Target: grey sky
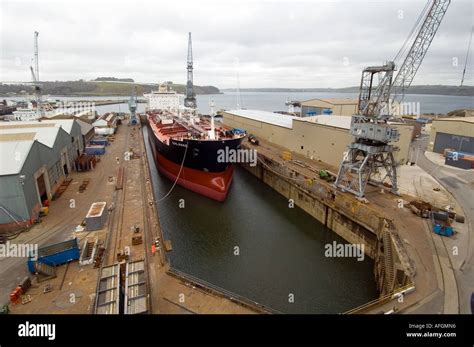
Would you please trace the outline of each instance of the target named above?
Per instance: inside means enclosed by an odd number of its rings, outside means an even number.
[[[239,72],[241,87],[340,87],[358,85],[362,68],[369,65],[377,65],[394,58],[425,4],[426,0],[332,1],[134,1],[14,1],[0,1],[1,14],[0,69],[0,81],[27,81],[31,79],[29,69],[33,55],[33,31],[39,31],[40,61],[40,80],[64,80],[91,79],[101,76],[129,77],[141,82],[155,82],[169,80],[182,84],[186,77],[187,32],[192,30],[195,73],[194,77],[196,85],[214,85],[221,88],[237,87],[237,67]],[[438,84],[459,85],[473,21],[473,0],[453,0],[441,26],[415,79],[414,84]],[[474,85],[473,56],[471,51],[465,84]]]

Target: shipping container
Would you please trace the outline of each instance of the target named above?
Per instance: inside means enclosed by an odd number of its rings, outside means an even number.
[[[109,145],[108,139],[104,137],[94,137],[94,138],[90,140],[90,144],[93,145],[98,145],[105,146]]]
[[[462,159],[454,160],[448,157],[446,157],[445,162],[445,164],[451,166],[463,169],[468,170],[472,168],[474,162],[473,162],[469,160]]]
[[[101,155],[105,154],[105,146],[103,145],[91,145],[85,147],[85,153],[88,155]]]
[[[86,230],[90,231],[102,229],[105,223],[107,216],[108,211],[106,208],[106,202],[94,202],[91,206],[86,217]]]
[[[38,249],[37,254],[30,253],[28,261],[28,268],[31,273],[35,274],[35,263],[37,262],[45,264],[53,267],[67,263],[74,260],[78,260],[80,256],[80,252],[77,238],[76,238],[55,244],[42,247]]]
[[[465,152],[451,150],[446,152],[446,157],[447,157],[454,160],[460,159],[471,160],[469,161],[474,161],[474,154]]]
[[[102,127],[95,127],[95,134],[98,135],[113,135],[115,132],[114,128]]]

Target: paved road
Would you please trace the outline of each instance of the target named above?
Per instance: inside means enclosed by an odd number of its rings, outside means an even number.
[[[0,306],[9,302],[9,294],[20,282],[26,276],[31,276],[27,269],[27,258],[17,257],[13,258],[9,257],[0,257]],[[42,229],[40,230],[30,231],[27,236],[21,237],[23,241],[19,244],[31,244],[38,243],[38,247],[48,244],[52,244],[64,241],[70,239],[74,228],[79,223],[65,223],[62,225],[48,230]],[[35,241],[39,237],[41,241]],[[16,244],[16,240],[12,241]]]
[[[416,148],[420,147],[420,153],[416,156],[417,165],[431,175],[449,191],[463,208],[464,214],[469,231],[468,242],[468,250],[464,260],[459,268],[454,269],[455,274],[458,285],[460,303],[460,313],[471,313],[470,302],[471,293],[474,292],[474,198],[474,170],[463,170],[453,169],[435,164],[424,156],[424,152],[428,143],[429,138],[425,136],[413,142],[412,147],[416,153]]]

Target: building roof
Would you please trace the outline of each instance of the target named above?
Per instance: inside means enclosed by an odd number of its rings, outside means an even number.
[[[70,134],[74,123],[74,119],[56,119],[52,120],[48,120],[44,121],[44,120],[41,122],[48,122],[54,123],[56,127],[60,127],[59,126],[69,134]]]
[[[66,109],[68,108],[62,109],[56,109],[54,113],[49,113],[44,116],[45,118],[50,119],[70,119],[77,118],[81,117],[85,115],[89,115],[95,113],[95,112],[92,107],[88,108],[84,107],[84,110],[78,112],[74,110]]]
[[[28,154],[33,146],[34,140],[8,141],[4,141],[0,140],[0,176],[17,174],[22,168]]]
[[[92,126],[97,127],[106,127],[108,126],[108,122],[106,120],[102,119],[100,119],[96,120],[93,124],[92,122]]]
[[[59,128],[60,126],[64,130],[69,134],[70,134],[74,123],[74,119],[50,119],[52,120],[30,121],[20,121],[0,122],[0,130],[5,129],[22,129],[27,128],[36,129],[56,127]]]
[[[116,115],[114,113],[110,113],[105,119],[109,122],[113,120]]]
[[[238,109],[240,110],[231,110],[224,112],[241,117],[270,124],[287,128],[292,129],[292,120],[299,117],[284,115],[272,112],[257,110]]]
[[[474,123],[474,117],[448,117],[446,118],[441,118],[433,119],[433,122],[444,121],[458,121],[470,123]]]
[[[86,122],[91,123],[95,120],[95,111],[90,110],[87,110],[72,114],[68,113],[61,113],[44,116],[50,120],[68,120],[79,119]]]
[[[312,123],[339,128],[346,129],[350,129],[351,123],[351,116],[327,115],[317,115],[319,116],[303,117],[297,118],[298,121],[304,121]]]
[[[358,101],[357,99],[347,98],[317,98],[313,99],[310,99],[302,102],[302,105],[307,106],[311,106],[321,104],[321,102],[326,103],[333,105],[357,105]]]
[[[20,121],[0,122],[0,175],[6,175],[17,174],[21,169],[35,141],[52,149],[61,128],[69,134],[70,134],[75,120],[42,120],[41,122],[37,121]]]
[[[79,119],[76,119],[77,123],[80,125],[81,129],[82,136],[83,135],[85,135],[94,128],[92,125],[86,122]]]
[[[36,133],[32,132],[28,133],[0,133],[0,142],[3,141],[7,142],[8,141],[33,141],[35,137]]]
[[[41,143],[50,148],[54,147],[53,146],[60,128],[56,127],[47,127],[43,128],[39,131],[33,128],[10,128],[4,129],[0,127],[0,139],[4,138],[3,139],[2,144],[7,141],[20,141],[25,140],[25,137],[28,137],[28,140],[36,140]]]

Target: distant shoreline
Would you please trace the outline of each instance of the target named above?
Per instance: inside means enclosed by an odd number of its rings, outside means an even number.
[[[63,98],[71,97],[78,98],[90,98],[92,101],[95,97],[104,98],[122,98],[124,103],[128,102],[130,95],[111,95],[77,94],[62,94],[64,95],[56,94],[46,94],[41,97],[45,98],[43,99],[60,97]],[[0,98],[23,98],[26,96],[30,96],[33,94],[18,95],[14,95],[0,94]],[[197,95],[221,95],[226,93],[220,92],[216,93],[196,94]],[[140,99],[144,99],[143,95],[138,95],[137,98]],[[105,102],[108,99],[104,99]]]
[[[91,97],[96,96],[107,97],[118,96],[129,97],[134,93],[139,96],[157,89],[157,86],[153,85],[115,81],[89,81],[80,80],[76,81],[47,81],[41,82],[42,95],[81,97]],[[26,94],[33,93],[33,86],[24,84],[4,84],[0,82],[0,97],[20,97]],[[218,94],[222,92],[217,87],[211,86],[202,86],[194,85],[194,90],[197,95],[212,94]],[[172,89],[178,93],[183,94],[185,93],[186,86],[182,84],[169,84]]]
[[[474,86],[465,86],[461,87],[459,86],[437,85],[414,85],[416,86],[411,86],[406,94],[413,95],[433,95],[456,96],[467,96],[474,97]],[[345,87],[343,88],[240,88],[240,92],[263,92],[286,93],[342,93],[346,94],[350,93],[355,94],[359,94],[359,87]],[[226,88],[220,90],[224,92],[237,92],[237,88]]]
[[[57,95],[47,94],[42,96],[45,98],[51,98],[60,97],[65,98],[69,97],[80,98],[90,98],[93,100],[94,97],[107,98],[123,98],[124,103],[128,102],[130,96],[126,95],[113,95],[77,94],[67,94]],[[354,92],[338,91],[323,92],[307,91],[269,91],[261,90],[257,91],[253,90],[241,90],[241,92],[268,93],[323,93],[346,94],[358,94]],[[443,96],[473,97],[473,95],[465,95],[445,94],[417,93],[409,92],[405,95],[420,95]],[[204,93],[196,94],[197,96],[206,95],[224,95],[228,92],[237,92],[237,90],[227,89],[217,93]],[[0,98],[4,99],[7,98],[24,98],[24,97],[32,94],[19,95],[14,95],[0,94]],[[144,97],[138,94],[138,99],[143,98]],[[473,100],[473,106],[474,104],[474,98]]]
[[[43,95],[47,95],[59,97],[125,97],[130,97],[132,90],[132,85],[109,82],[95,82],[95,83],[76,81],[69,82],[43,82]],[[409,87],[406,95],[459,96],[474,97],[474,86],[466,86],[428,85],[417,85]],[[241,88],[239,92],[264,93],[324,93],[353,94],[358,95],[359,91],[359,87],[346,87],[344,88]],[[24,85],[2,84],[0,81],[0,98],[17,97],[22,97],[33,92],[31,86]],[[212,86],[193,86],[197,95],[215,95],[224,94],[227,92],[237,92],[237,88],[228,88],[222,89]],[[140,97],[145,93],[150,92],[154,87],[136,84],[136,94]],[[185,94],[185,85],[174,84],[170,86],[180,94]]]

